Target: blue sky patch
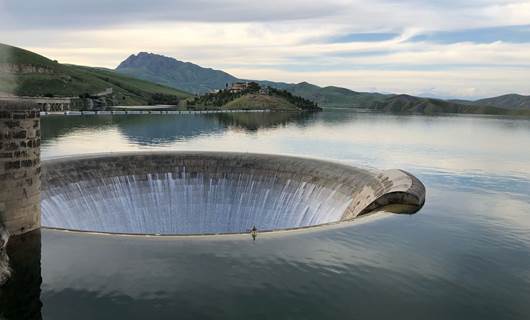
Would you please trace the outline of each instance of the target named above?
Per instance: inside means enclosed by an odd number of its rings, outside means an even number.
[[[496,27],[488,28],[461,30],[457,31],[435,32],[427,34],[418,35],[409,40],[416,42],[423,41],[447,44],[463,42],[484,43],[492,43],[498,41],[513,43],[530,43],[530,25],[522,25],[520,26]]]
[[[338,43],[359,42],[374,42],[387,41],[395,38],[399,36],[399,34],[393,33],[351,33],[353,34],[340,35],[332,37],[328,39],[328,43]]]

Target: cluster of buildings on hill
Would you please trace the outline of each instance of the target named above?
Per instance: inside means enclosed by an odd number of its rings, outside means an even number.
[[[245,90],[249,88],[249,82],[234,82],[236,83],[232,83],[231,87],[228,88],[228,90],[232,93],[238,93]]]
[[[226,87],[225,91],[226,90],[232,93],[239,93],[244,91],[252,87],[259,87],[259,93],[262,94],[269,94],[269,92],[268,88],[264,88],[259,85],[258,83],[254,82],[235,82],[230,85],[227,82]],[[218,93],[222,90],[215,90],[214,93]]]

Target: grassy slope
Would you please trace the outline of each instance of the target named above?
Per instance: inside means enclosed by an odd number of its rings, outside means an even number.
[[[421,98],[405,95],[399,95],[387,99],[374,105],[374,109],[387,112],[406,113],[434,114],[443,113],[481,114],[525,116],[530,116],[530,110],[513,110],[489,106],[483,106],[469,105],[436,99],[425,98]]]
[[[260,109],[281,110],[296,111],[300,110],[297,107],[281,97],[264,95],[248,94],[227,103],[221,109]]]
[[[488,106],[506,109],[523,110],[530,109],[530,96],[526,96],[517,94],[508,94],[500,96],[482,99],[474,101],[466,100],[462,100],[454,99],[449,101],[466,105],[484,106]]]
[[[322,107],[369,107],[372,103],[386,99],[389,96],[377,93],[371,93],[357,92],[347,89],[333,86],[325,87],[324,88],[304,82],[288,87],[287,90],[293,94],[313,101]]]
[[[496,97],[478,100],[474,102],[474,104],[492,106],[505,108],[517,110],[525,110],[530,109],[530,96],[526,96],[515,94],[509,94]]]
[[[44,57],[26,50],[0,44],[0,63],[39,67],[46,70],[45,72],[35,73],[0,74],[0,91],[23,96],[41,96],[45,95],[64,96],[78,96],[85,93],[94,94],[103,91],[108,88],[113,88],[115,96],[125,105],[131,105],[146,104],[153,93],[158,93],[177,96],[181,98],[190,97],[188,93],[175,89],[119,74],[110,70],[71,65],[60,64]]]

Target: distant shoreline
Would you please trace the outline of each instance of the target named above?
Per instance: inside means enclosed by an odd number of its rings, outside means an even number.
[[[69,116],[92,115],[147,115],[151,114],[166,115],[164,114],[173,115],[198,114],[206,114],[229,113],[260,113],[281,112],[285,111],[273,111],[266,109],[268,110],[198,110],[194,111],[188,110],[189,111],[171,110],[132,110],[124,111],[126,110],[104,111],[75,111],[53,112],[49,112],[41,111],[40,114],[42,116]]]

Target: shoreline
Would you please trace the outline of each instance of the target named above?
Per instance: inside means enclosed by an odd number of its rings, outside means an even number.
[[[172,115],[199,114],[206,114],[229,113],[258,113],[281,112],[289,112],[287,111],[271,111],[270,109],[258,110],[192,110],[185,111],[169,110],[147,110],[133,110],[99,111],[63,111],[51,112],[41,111],[40,114],[42,116],[69,116],[92,115],[143,115],[154,114],[161,115],[165,114]]]

